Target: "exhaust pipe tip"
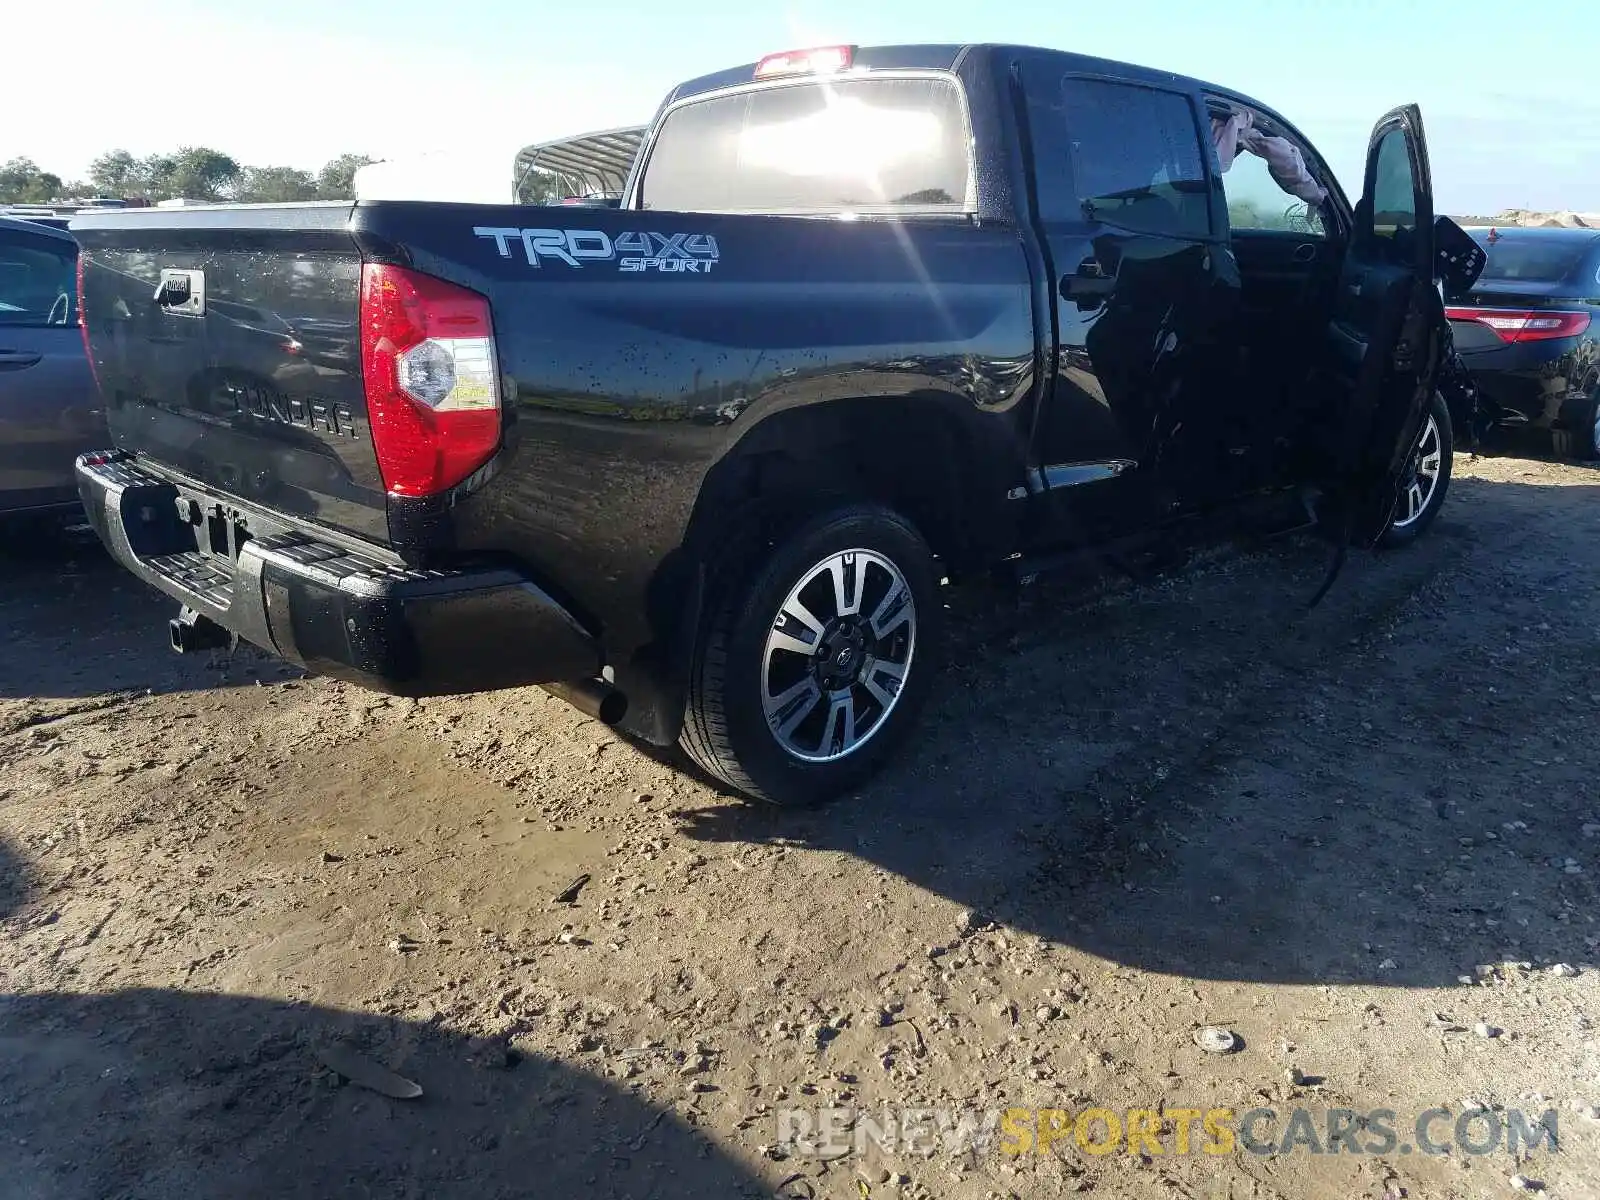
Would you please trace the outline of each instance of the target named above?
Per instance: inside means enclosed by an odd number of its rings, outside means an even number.
[[[629,704],[623,693],[612,688],[600,701],[596,709],[595,716],[606,725],[614,726],[620,723],[626,714]]]
[[[627,713],[628,703],[626,695],[603,680],[597,678],[573,682],[544,684],[545,690],[570,704],[581,712],[609,726],[618,725]]]

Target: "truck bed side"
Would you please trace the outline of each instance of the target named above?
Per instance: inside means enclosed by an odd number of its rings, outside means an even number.
[[[712,529],[731,514],[720,510],[719,469],[762,456],[828,461],[800,442],[882,434],[882,444],[857,448],[887,464],[922,455],[929,482],[956,467],[940,429],[987,476],[973,491],[996,502],[1024,479],[1036,377],[1035,329],[1028,268],[1015,231],[956,222],[896,223],[583,210],[468,209],[375,205],[358,209],[353,222],[361,242],[404,245],[417,266],[490,296],[508,394],[507,434],[493,482],[454,503],[448,526],[458,548],[502,550],[557,577],[576,610],[607,629],[607,645],[623,659],[663,637],[678,600],[661,567],[703,517]],[[658,591],[664,597],[652,607],[635,601]],[[538,247],[565,247],[570,261]]]
[[[1017,230],[959,219],[892,222],[389,202],[371,204],[110,214],[82,219],[90,340],[119,448],[209,489],[363,540],[413,566],[446,565],[464,556],[499,558],[547,588],[599,635],[611,663],[664,653],[694,569],[681,551],[698,536],[709,540],[772,466],[896,464],[883,478],[919,477],[946,502],[996,504],[1024,481],[1038,370],[1033,285]],[[404,499],[383,493],[362,393],[358,315],[361,263],[395,263],[479,292],[490,301],[504,402],[502,447],[485,469],[446,495]],[[163,311],[151,299],[169,268],[204,270],[209,299],[203,321]],[[945,477],[958,469],[962,490],[953,495]]]

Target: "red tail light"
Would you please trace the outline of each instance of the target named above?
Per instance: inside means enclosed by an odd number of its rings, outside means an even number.
[[[789,75],[834,73],[849,69],[853,61],[854,46],[840,45],[788,51],[768,55],[759,61],[753,75],[757,79]]]
[[[501,430],[500,387],[489,303],[483,295],[430,276],[391,265],[364,264],[361,293],[361,334],[364,386],[377,458],[386,490],[394,496],[428,496],[456,486],[485,464],[498,448]]]
[[[1514,344],[1578,336],[1588,328],[1591,318],[1587,312],[1452,307],[1445,309],[1449,320],[1475,322],[1493,330],[1505,343]]]

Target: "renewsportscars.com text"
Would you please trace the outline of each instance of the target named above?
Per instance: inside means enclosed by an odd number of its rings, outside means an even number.
[[[872,1111],[844,1107],[780,1109],[776,1114],[777,1144],[796,1156],[832,1157],[868,1149],[922,1155],[996,1152],[1009,1156],[1076,1152],[1096,1156],[1119,1154],[1155,1156],[1325,1154],[1386,1155],[1400,1153],[1487,1155],[1504,1150],[1514,1153],[1559,1149],[1558,1117],[1554,1109],[1535,1115],[1516,1110],[1434,1108],[1407,1115],[1389,1109],[1223,1108],[1108,1109],[1020,1108],[992,1109],[887,1107]]]

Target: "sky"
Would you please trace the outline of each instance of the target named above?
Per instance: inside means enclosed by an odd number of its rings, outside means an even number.
[[[992,6],[960,0],[351,0],[76,0],[63,8],[1,0],[9,47],[38,47],[37,53],[8,54],[0,112],[0,161],[24,155],[64,178],[82,178],[95,155],[119,147],[140,156],[185,145],[210,145],[247,164],[316,167],[345,150],[383,158],[440,149],[498,154],[541,140],[647,120],[674,83],[785,49],[819,44],[1002,41],[1084,52],[1192,75],[1252,95],[1293,121],[1327,158],[1351,195],[1358,193],[1368,131],[1385,110],[1413,100],[1424,110],[1439,212],[1485,216],[1511,206],[1600,212],[1600,115],[1593,0],[1545,0],[1527,7],[1469,0],[1232,1],[1208,6],[1188,0],[1121,0],[1117,3],[1023,0]]]

